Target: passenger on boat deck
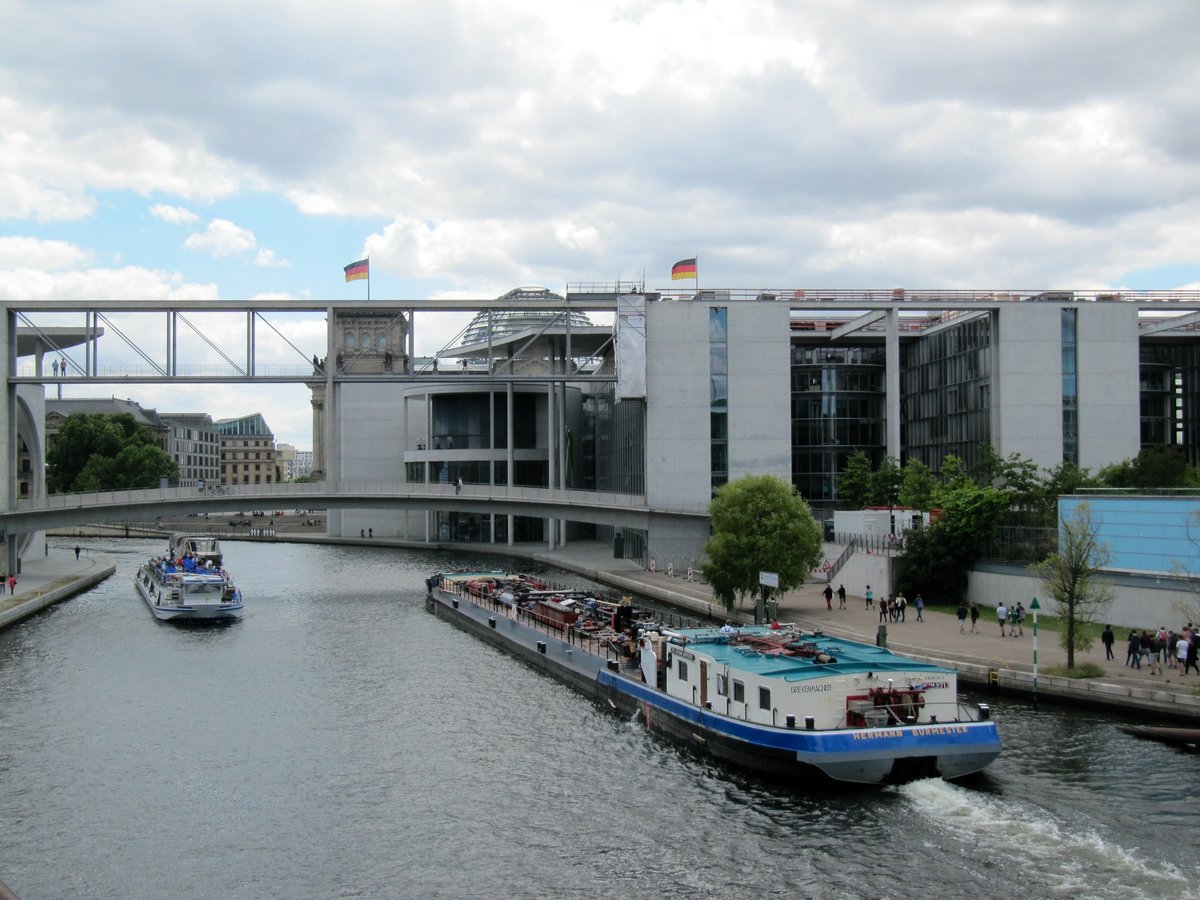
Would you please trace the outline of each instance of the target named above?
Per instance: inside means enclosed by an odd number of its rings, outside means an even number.
[[[737,634],[737,629],[733,626],[732,622],[727,620],[724,626],[723,625],[719,632],[727,637],[731,637]]]
[[[781,626],[778,619],[773,619],[770,624],[770,628],[773,630],[780,630]]]

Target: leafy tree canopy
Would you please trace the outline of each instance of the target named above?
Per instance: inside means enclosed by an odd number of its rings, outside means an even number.
[[[954,489],[946,492],[943,498],[943,516],[928,527],[915,529],[906,533],[905,548],[897,563],[897,587],[908,594],[920,593],[934,602],[956,602],[965,596],[968,583],[968,573],[988,540],[1000,523],[1008,506],[1008,495],[994,488],[984,488],[967,482]]]
[[[857,450],[849,457],[838,481],[838,498],[853,508],[862,508],[869,504],[871,496],[872,477],[873,473],[870,461],[863,451]]]
[[[54,445],[47,454],[47,480],[50,491],[57,492],[115,490],[157,487],[161,477],[178,478],[178,466],[154,441],[152,434],[128,413],[114,415],[73,413],[65,420]]]
[[[874,505],[883,506],[893,506],[898,505],[902,474],[895,458],[888,455],[880,464],[878,468],[871,477],[871,500]]]
[[[806,575],[821,561],[822,531],[805,502],[792,486],[773,476],[745,476],[721,487],[709,507],[713,533],[705,547],[707,561],[702,567],[703,575],[728,611],[734,609],[738,599],[756,596],[759,591],[759,572],[766,571],[778,573],[781,592],[803,585]]]
[[[918,459],[910,458],[904,465],[901,483],[899,490],[899,502],[901,506],[922,510],[930,509],[936,483],[932,473],[928,466]]]

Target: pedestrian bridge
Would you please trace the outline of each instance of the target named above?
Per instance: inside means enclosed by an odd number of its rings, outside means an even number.
[[[645,529],[653,515],[681,516],[701,519],[707,516],[675,510],[651,510],[644,496],[590,491],[468,484],[459,495],[453,485],[347,480],[342,481],[233,486],[203,492],[194,487],[168,487],[140,490],[63,494],[19,500],[15,510],[0,513],[3,531],[9,535],[90,523],[148,522],[163,516],[279,509],[327,509],[334,508],[453,511],[466,513],[512,515],[590,523],[600,525]]]

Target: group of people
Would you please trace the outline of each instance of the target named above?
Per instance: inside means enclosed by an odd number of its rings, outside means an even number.
[[[969,604],[965,601],[960,601],[956,613],[960,629],[960,634],[967,634],[966,623],[969,616],[970,622],[970,633],[979,633],[978,622],[980,615],[980,611],[975,601],[970,601]]]
[[[902,623],[906,621],[907,609],[910,604],[905,595],[901,592],[880,599],[878,606],[879,622],[883,623],[888,621]],[[911,603],[916,608],[916,622],[924,622],[923,613],[926,605],[919,591]],[[864,592],[865,610],[875,609],[874,594],[869,584]],[[839,586],[838,594],[840,599],[841,608],[844,608],[844,588]],[[826,592],[827,606],[829,599],[829,588]]]
[[[1024,637],[1023,625],[1028,613],[1020,600],[1014,607],[1006,607],[1002,601],[996,610],[1001,636],[1018,637]]]
[[[832,601],[835,593],[831,585],[827,584],[823,592],[823,595],[827,605],[827,610],[833,610]],[[846,609],[846,590],[843,584],[839,584],[836,594],[838,598],[839,609]]]
[[[1179,633],[1161,626],[1154,632],[1131,630],[1127,640],[1127,655],[1124,666],[1140,669],[1144,661],[1148,664],[1151,674],[1161,675],[1167,667],[1182,676],[1192,669],[1200,676],[1200,665],[1197,661],[1197,655],[1200,650],[1200,630],[1190,621]],[[1111,625],[1106,625],[1100,639],[1105,648],[1106,659],[1114,660],[1113,647],[1115,636]]]

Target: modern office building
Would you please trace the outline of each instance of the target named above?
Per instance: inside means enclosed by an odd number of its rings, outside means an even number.
[[[1200,341],[1193,329],[1199,297],[1188,294],[1087,294],[1071,292],[715,291],[673,295],[591,287],[584,291],[536,297],[562,301],[556,313],[540,308],[532,319],[482,312],[461,343],[401,382],[345,385],[338,415],[342,477],[492,485],[534,485],[622,492],[643,496],[653,511],[650,529],[608,529],[569,523],[446,513],[377,514],[342,524],[344,534],[368,524],[378,533],[432,541],[560,541],[589,536],[613,541],[625,555],[684,561],[698,557],[708,533],[701,519],[715,487],[744,475],[769,473],[792,482],[817,510],[838,505],[837,479],[850,455],[861,449],[875,465],[889,455],[900,463],[919,458],[936,473],[948,454],[972,466],[986,443],[1003,456],[1016,453],[1046,470],[1068,460],[1094,472],[1151,444],[1179,444],[1193,462],[1200,461]],[[602,296],[618,304],[614,323],[598,326],[579,318],[588,301]],[[533,296],[521,290],[510,295],[514,308]]]

